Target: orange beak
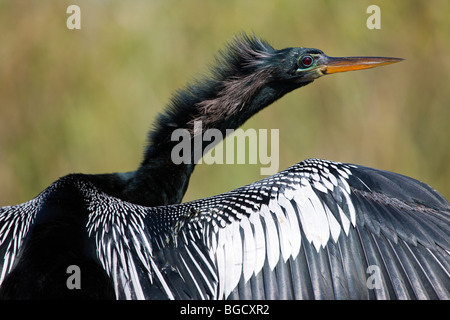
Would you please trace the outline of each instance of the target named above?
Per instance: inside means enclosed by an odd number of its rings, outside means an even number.
[[[372,68],[386,65],[398,62],[404,60],[400,58],[378,57],[338,57],[340,58],[326,56],[323,63],[321,64],[320,69],[323,74],[329,74],[342,72],[359,70]]]

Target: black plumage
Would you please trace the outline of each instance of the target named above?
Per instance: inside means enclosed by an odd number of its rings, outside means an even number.
[[[411,178],[380,170],[316,159],[305,160],[271,177],[217,196],[180,204],[197,159],[192,153],[190,163],[175,164],[170,156],[176,141],[171,140],[171,133],[180,128],[193,132],[194,121],[202,121],[202,129],[215,128],[223,132],[240,126],[253,115],[290,91],[305,85],[326,74],[372,67],[399,61],[394,58],[329,58],[318,49],[292,48],[277,50],[255,37],[243,35],[234,40],[218,57],[211,76],[199,81],[176,93],[166,111],[158,119],[149,137],[149,143],[140,167],[134,172],[97,175],[72,174],[59,179],[35,198],[24,204],[0,208],[0,298],[190,299],[391,299],[396,298],[449,299],[450,277],[450,206],[446,199],[430,187]],[[70,289],[67,285],[67,267],[77,265],[82,270],[81,289]]]

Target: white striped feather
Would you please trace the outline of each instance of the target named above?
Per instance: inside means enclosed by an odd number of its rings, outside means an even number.
[[[174,296],[164,277],[153,260],[153,255],[148,232],[144,231],[144,224],[143,220],[146,214],[145,208],[131,204],[95,191],[87,191],[91,199],[89,209],[90,213],[87,225],[88,235],[94,238],[97,248],[97,254],[103,267],[112,280],[117,298],[122,291],[126,299],[145,299],[145,294],[140,281],[147,281],[153,284],[156,278],[165,292],[166,296],[173,300]],[[143,280],[136,267],[137,263],[145,269],[147,277]]]
[[[16,258],[21,248],[24,239],[28,232],[43,201],[48,193],[48,192],[43,192],[37,197],[23,204],[12,206],[0,207],[0,247],[7,246],[3,257],[0,257],[0,286],[6,276],[11,270],[14,264]]]
[[[301,246],[301,233],[303,232],[307,241],[313,244],[314,248],[318,251],[326,246],[329,241],[337,242],[342,230],[347,234],[351,225],[356,223],[355,211],[350,201],[350,188],[346,180],[352,172],[341,169],[337,177],[327,169],[323,177],[316,169],[310,174],[302,172],[300,178],[293,175],[290,186],[282,189],[274,188],[267,195],[270,199],[267,204],[254,207],[249,204],[242,208],[248,217],[240,215],[240,219],[233,217],[229,223],[219,223],[218,230],[210,229],[205,241],[210,249],[210,257],[216,263],[219,283],[218,297],[226,297],[237,287],[241,274],[245,281],[258,274],[266,263],[272,271],[279,262],[281,256],[285,262],[291,257],[295,259],[299,254]],[[338,192],[344,203],[346,212],[337,204],[338,212],[333,212],[321,199],[317,193]],[[257,201],[257,196],[252,193],[247,197],[250,202]]]
[[[160,279],[161,283],[166,294],[169,299],[174,300],[175,298],[172,292],[172,291],[165,280],[159,269],[156,265],[151,257],[149,258],[150,262],[151,268],[155,273],[158,279]]]
[[[300,228],[298,223],[298,219],[294,209],[290,201],[286,199],[286,198],[281,192],[278,196],[278,203],[284,210],[286,214],[287,219],[289,222],[290,229],[288,234],[290,235],[289,239],[291,247],[291,256],[296,257],[300,249],[301,243],[301,239]]]
[[[279,243],[278,233],[273,219],[269,210],[267,206],[263,205],[259,214],[264,218],[265,231],[266,245],[266,255],[271,271],[275,267],[278,262],[280,250]]]
[[[227,275],[225,255],[224,251],[224,247],[220,245],[218,245],[216,250],[215,251],[215,260],[217,268],[218,278],[219,282],[219,286],[218,297],[228,296],[226,295],[225,294],[225,289],[227,281],[226,277]],[[219,238],[220,236],[220,231],[219,233]],[[217,242],[220,243],[220,241]]]
[[[200,294],[202,299],[206,298],[204,297],[200,288],[197,280],[190,268],[189,265],[190,265],[183,256],[184,255],[180,255],[180,258],[190,277],[190,278],[193,282],[197,290]],[[188,256],[192,262],[196,263],[194,258],[193,258],[191,253],[189,249],[189,247],[185,247],[186,251],[188,254]]]
[[[253,228],[254,233],[255,253],[255,266],[254,271],[255,275],[259,273],[262,269],[264,265],[266,252],[266,243],[264,231],[261,221],[261,216],[258,214],[251,214],[249,218],[249,222],[250,222]]]
[[[254,272],[256,265],[256,247],[255,238],[253,233],[251,224],[248,217],[244,217],[240,222],[240,226],[243,232],[243,270],[242,270],[245,281],[248,281]]]
[[[199,257],[206,266],[207,270],[210,274],[215,274],[215,271],[213,267],[202,251],[195,242],[190,243],[192,246],[196,251]],[[202,278],[207,285],[209,293],[210,292],[211,293],[215,292],[215,289],[210,282],[210,281],[209,277],[205,274],[205,270],[197,263],[195,259],[191,256],[196,267],[200,274],[201,274]],[[212,279],[215,280],[217,279]]]
[[[339,236],[341,231],[341,227],[339,223],[328,207],[329,206],[324,205],[324,210],[325,210],[328,221],[329,230],[334,242],[337,242]]]
[[[350,222],[349,220],[339,205],[337,205],[338,210],[342,226],[346,235],[348,235],[348,232],[350,228]]]
[[[279,239],[279,243],[282,257],[285,262],[291,255],[292,252],[291,245],[289,238],[290,232],[290,227],[288,218],[284,214],[281,207],[273,199],[269,203],[269,210],[272,214],[272,216],[275,220],[278,231]]]

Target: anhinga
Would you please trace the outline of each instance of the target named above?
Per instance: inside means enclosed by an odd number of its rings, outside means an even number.
[[[194,121],[202,121],[203,129],[214,128],[223,131],[238,127],[253,115],[290,91],[308,84],[326,74],[370,68],[397,62],[397,58],[369,57],[330,58],[318,49],[290,48],[277,50],[254,36],[241,35],[231,42],[219,56],[210,76],[175,94],[166,112],[160,116],[149,138],[150,142],[140,166],[135,172],[95,175],[72,174],[58,180],[33,199],[23,204],[0,208],[0,296],[4,298],[222,299],[337,299],[450,298],[450,206],[446,199],[430,187],[409,177],[356,165],[313,159],[306,160],[263,180],[217,196],[180,204],[196,161],[174,165],[170,156],[175,143],[170,137],[174,130],[182,128],[192,131]],[[81,271],[81,289],[67,287],[68,267],[76,265]]]

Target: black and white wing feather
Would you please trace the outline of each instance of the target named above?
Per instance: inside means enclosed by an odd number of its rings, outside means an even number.
[[[11,206],[0,207],[0,285],[11,270],[23,244],[25,238],[28,234],[33,225],[34,220],[46,197],[48,190],[46,190],[35,198],[25,203],[17,205]]]
[[[450,299],[450,207],[446,199],[429,187],[411,178],[388,172],[357,166],[314,159],[309,159],[273,176],[224,194],[179,205],[151,208],[136,206],[90,190],[88,231],[91,238],[95,239],[99,261],[113,280],[117,298],[220,299],[435,299]]]

